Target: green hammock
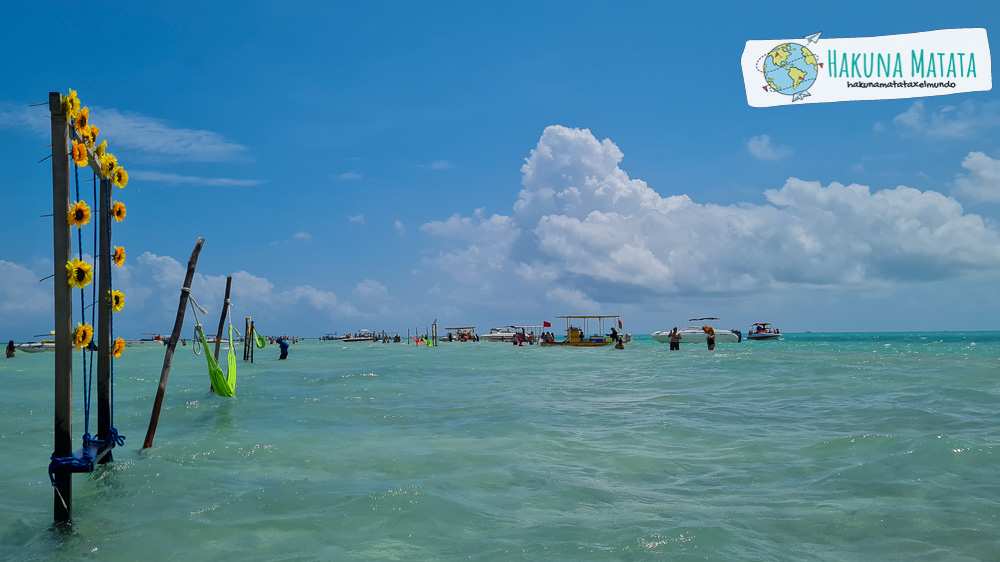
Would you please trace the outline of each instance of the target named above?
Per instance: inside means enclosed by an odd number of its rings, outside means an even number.
[[[209,374],[215,393],[223,397],[234,397],[236,385],[236,358],[232,341],[233,326],[230,323],[229,330],[228,375],[224,374],[216,361],[212,352],[210,352],[208,342],[200,324],[196,326],[197,336],[200,338],[203,349],[207,359],[209,370]]]
[[[255,327],[253,330],[253,334],[256,346],[259,349],[263,349],[266,344],[266,339],[261,335],[257,331]]]

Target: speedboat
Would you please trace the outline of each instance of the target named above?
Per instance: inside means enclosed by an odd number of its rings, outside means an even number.
[[[696,343],[707,344],[707,335],[704,330],[704,326],[721,319],[714,317],[689,319],[688,322],[704,322],[701,325],[689,324],[679,331],[681,335],[680,343]],[[715,339],[717,343],[737,343],[741,341],[742,335],[739,331],[712,328],[715,330]],[[660,343],[670,343],[669,331],[657,331],[650,335],[654,338],[653,339]]]
[[[39,342],[27,342],[14,345],[16,351],[22,351],[28,353],[35,353],[47,351],[54,351],[55,347],[55,342],[53,341],[46,340]]]
[[[503,328],[491,328],[489,333],[481,335],[480,337],[481,341],[498,342],[504,343],[513,341],[515,336],[517,335],[512,326],[507,326]]]
[[[769,340],[781,338],[780,330],[774,328],[770,323],[764,322],[759,322],[752,325],[748,334],[747,338],[751,340]]]

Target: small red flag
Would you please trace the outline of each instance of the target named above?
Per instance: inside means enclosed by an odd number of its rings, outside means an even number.
[[[621,319],[618,319],[618,321],[619,329],[623,329],[623,325]]]
[[[552,326],[550,322],[546,321],[543,321],[543,327],[547,328]]]

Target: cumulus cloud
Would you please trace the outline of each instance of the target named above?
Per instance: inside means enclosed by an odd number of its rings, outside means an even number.
[[[977,201],[1000,202],[1000,161],[993,159],[981,152],[970,152],[961,164],[970,172],[966,174],[957,174],[955,184],[958,194],[966,196]]]
[[[624,154],[608,139],[599,142],[589,130],[548,126],[522,168],[522,187],[512,215],[486,215],[480,208],[470,217],[456,216],[422,225],[423,232],[454,242],[454,246],[425,261],[451,273],[457,282],[479,285],[485,279],[558,284],[546,297],[579,307],[593,307],[610,290],[634,295],[697,294],[752,291],[797,286],[859,285],[893,280],[940,279],[1000,267],[1000,233],[977,215],[965,213],[958,201],[934,191],[921,191],[904,186],[875,191],[864,185],[822,184],[790,177],[782,187],[764,192],[768,204],[700,205],[685,195],[663,197],[640,180],[631,178],[620,166]]]
[[[406,232],[406,228],[403,222],[397,219],[394,223],[394,228],[398,235],[403,236]]]
[[[348,219],[351,223],[352,222],[360,224],[364,225],[364,215],[362,214],[358,214],[360,215],[349,216]]]
[[[772,145],[769,135],[764,134],[750,138],[747,144],[748,151],[758,160],[778,160],[790,156],[793,152],[792,148],[786,145]]]
[[[908,136],[916,136],[933,139],[946,139],[969,138],[985,130],[1000,126],[1000,102],[978,103],[968,99],[959,106],[947,105],[934,110],[926,107],[923,100],[917,100],[904,112],[894,117],[893,122],[901,133]]]

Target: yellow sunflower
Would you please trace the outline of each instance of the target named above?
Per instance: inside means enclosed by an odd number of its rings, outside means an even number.
[[[121,357],[125,347],[125,342],[123,338],[117,337],[114,342],[112,352],[112,356],[116,358]]]
[[[100,162],[102,160],[105,154],[107,146],[107,141],[102,141],[95,149],[95,153]]]
[[[115,265],[120,267],[124,263],[126,255],[124,247],[114,246],[114,254],[112,258]]]
[[[74,140],[72,142],[72,157],[77,166],[82,167],[86,167],[88,164],[87,146]]]
[[[111,302],[112,310],[114,312],[119,312],[122,310],[124,303],[124,297],[123,293],[117,290],[110,290],[109,293],[109,298]]]
[[[104,156],[100,159],[102,174],[105,178],[110,178],[114,170],[118,165],[116,157],[111,153],[105,152]]]
[[[128,175],[122,166],[118,166],[113,169],[112,174],[112,180],[115,185],[120,188],[124,188],[128,182]]]
[[[114,201],[112,205],[111,213],[116,222],[120,222],[125,219],[126,213],[126,208],[124,204],[118,201]]]
[[[71,262],[67,262],[66,266],[68,283],[72,287],[83,288],[89,284],[93,279],[93,266],[75,257]]]
[[[82,134],[86,131],[89,124],[89,107],[84,107],[79,110],[76,116],[74,121],[76,129]]]
[[[72,334],[74,345],[78,350],[88,346],[92,340],[93,334],[93,328],[91,325],[78,323],[78,327],[74,330]]]
[[[91,125],[81,132],[83,137],[84,142],[88,147],[93,148],[96,142],[96,139],[99,133],[99,129],[96,125]]]
[[[68,213],[68,224],[77,226],[79,228],[88,223],[91,217],[91,210],[85,201],[81,200],[73,204]]]
[[[77,92],[71,89],[69,89],[70,94],[67,96],[62,96],[61,101],[63,110],[69,119],[74,119],[79,111],[80,109],[80,102],[77,96]]]

